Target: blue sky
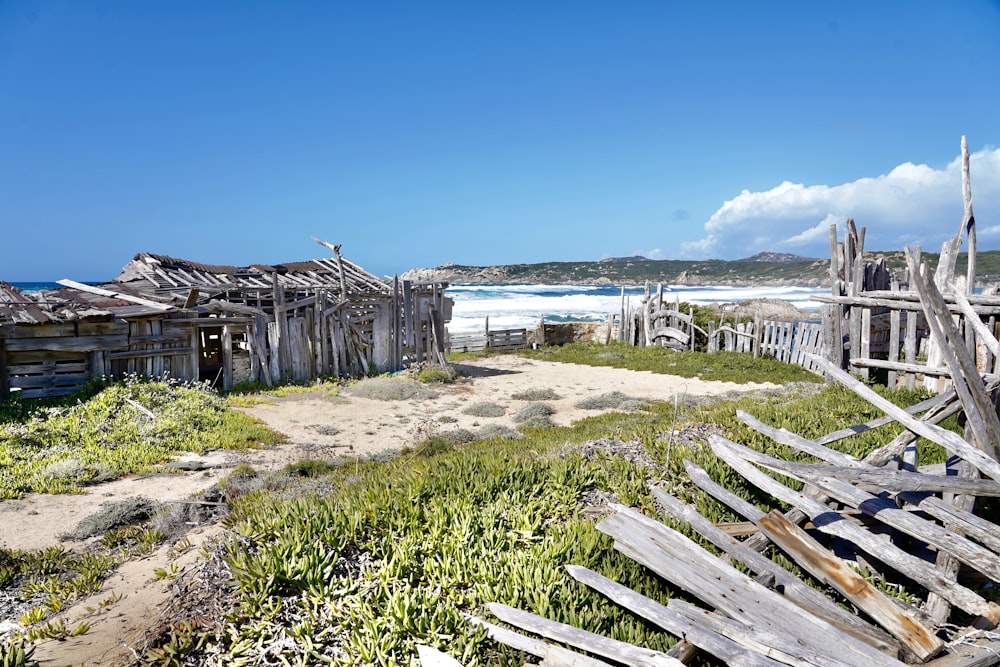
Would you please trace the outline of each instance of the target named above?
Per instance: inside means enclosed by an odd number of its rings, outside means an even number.
[[[980,247],[1000,249],[1000,2],[993,0],[878,2],[589,2],[246,2],[0,0],[0,280],[109,279],[137,252],[149,251],[213,263],[250,264],[328,256],[311,236],[342,244],[344,255],[380,276],[447,262],[476,265],[597,259],[638,253],[657,258],[740,258],[765,249],[827,257],[829,224],[851,216],[868,229],[868,249],[896,250],[915,242],[934,252],[958,227],[963,209],[957,159],[963,133],[973,154],[972,181]]]

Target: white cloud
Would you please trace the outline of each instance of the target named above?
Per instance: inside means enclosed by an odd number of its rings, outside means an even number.
[[[824,257],[829,253],[829,225],[836,222],[842,228],[847,218],[854,218],[858,226],[867,228],[865,248],[873,250],[901,250],[903,245],[921,243],[927,251],[938,251],[942,242],[956,233],[962,216],[961,161],[958,157],[941,170],[909,163],[901,164],[887,174],[833,186],[796,184],[787,181],[765,192],[744,191],[721,206],[704,225],[705,237],[681,244],[681,253],[687,257],[737,258],[783,247],[794,247],[799,254]],[[974,209],[978,223],[977,237],[1000,239],[1000,167],[1000,149],[986,148],[971,155],[971,174]]]

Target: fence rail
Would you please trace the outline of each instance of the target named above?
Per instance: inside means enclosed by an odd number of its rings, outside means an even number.
[[[446,351],[451,352],[474,352],[489,349],[496,351],[502,351],[528,348],[528,331],[525,327],[517,329],[511,329],[491,330],[482,332],[455,334],[450,334],[445,343]]]

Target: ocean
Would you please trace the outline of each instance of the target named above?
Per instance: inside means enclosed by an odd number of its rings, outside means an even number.
[[[621,287],[593,285],[491,284],[452,284],[445,293],[454,299],[454,308],[448,330],[453,333],[483,331],[489,316],[490,329],[532,327],[543,317],[548,322],[573,321],[605,321],[609,313],[619,313],[621,308]],[[741,287],[707,286],[692,287],[664,286],[664,299],[673,303],[674,299],[698,305],[744,301],[749,299],[764,298],[786,301],[803,310],[817,310],[821,304],[811,299],[815,295],[828,293],[828,289],[805,287]],[[640,304],[644,291],[642,287],[626,287],[626,298],[632,307]],[[59,287],[56,283],[26,283],[12,283],[26,292]]]
[[[621,286],[575,285],[503,285],[483,284],[475,285],[451,284],[445,294],[454,299],[454,308],[448,330],[453,333],[483,331],[488,317],[490,329],[533,327],[543,316],[547,322],[574,321],[606,321],[608,314],[621,312]],[[816,295],[828,293],[828,289],[807,287],[743,287],[705,286],[691,287],[675,285],[664,287],[664,300],[671,302],[677,300],[697,305],[734,302],[763,298],[785,301],[803,310],[818,310],[821,304],[811,298]],[[626,287],[627,306],[637,307],[640,303],[645,290],[641,287]]]

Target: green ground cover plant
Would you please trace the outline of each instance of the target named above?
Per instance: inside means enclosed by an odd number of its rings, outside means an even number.
[[[225,664],[250,665],[267,661],[269,648],[279,641],[288,664],[410,665],[417,642],[438,647],[468,665],[522,665],[525,657],[495,644],[464,621],[464,612],[485,616],[484,604],[496,601],[632,643],[663,651],[675,641],[573,581],[563,569],[569,562],[587,566],[661,602],[678,593],[614,550],[610,539],[595,530],[589,498],[606,496],[654,515],[656,510],[646,485],[654,478],[716,522],[736,519],[686,481],[682,460],[692,459],[723,484],[764,509],[775,503],[750,489],[703,445],[705,432],[717,432],[761,450],[792,459],[801,458],[747,429],[735,417],[735,409],[744,409],[765,421],[812,438],[877,416],[873,408],[850,391],[834,386],[806,391],[759,392],[732,400],[657,404],[638,412],[594,415],[567,427],[525,431],[521,440],[494,439],[424,451],[388,461],[353,462],[326,473],[322,492],[253,492],[238,497],[226,522],[236,535],[226,548],[226,557],[235,575],[237,602],[214,630],[176,629],[149,654],[149,664],[181,664],[210,655]],[[890,439],[899,428],[891,426],[841,440],[837,448],[860,456]],[[895,402],[907,406],[927,396],[922,392],[882,392]],[[941,450],[924,446],[924,462],[944,459]]]
[[[239,449],[277,443],[281,437],[256,420],[230,409],[225,399],[201,385],[129,379],[102,387],[69,401],[56,403],[13,400],[0,406],[0,499],[15,499],[28,492],[70,493],[79,491],[82,486],[128,474],[147,472],[182,451],[203,452],[218,448]]]

